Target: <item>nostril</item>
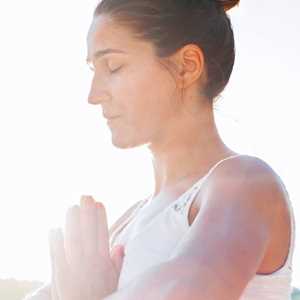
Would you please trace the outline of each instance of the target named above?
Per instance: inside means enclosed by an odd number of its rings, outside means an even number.
[[[90,97],[88,97],[88,103],[90,104],[94,104],[94,102],[92,98]]]
[[[97,103],[95,98],[94,97],[89,95],[88,98],[88,103],[92,104],[96,104]]]
[[[99,104],[103,102],[108,101],[110,99],[108,95],[106,94],[108,93],[99,93],[101,92],[94,93],[91,91],[88,96],[88,103],[93,104]]]
[[[88,103],[93,104],[98,104],[102,102],[103,101],[102,97],[96,96],[90,93],[88,97]]]

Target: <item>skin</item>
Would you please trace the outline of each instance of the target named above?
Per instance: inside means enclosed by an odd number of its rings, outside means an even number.
[[[106,212],[104,207],[101,203],[97,202],[90,196],[82,196],[80,206],[75,205],[68,210],[66,218],[65,232],[63,234],[61,230],[52,230],[49,236],[50,250],[52,266],[51,300],[80,300],[84,299],[93,300],[99,300],[112,293],[116,290],[124,254],[123,247],[114,247],[110,253],[109,244],[109,235]]]
[[[108,124],[111,131],[113,145],[123,149],[146,145],[152,155],[155,184],[151,205],[157,205],[162,201],[169,202],[173,201],[186,190],[216,162],[235,153],[226,146],[219,135],[214,121],[212,104],[201,92],[207,80],[205,66],[205,59],[200,48],[193,44],[187,45],[174,54],[169,60],[173,76],[162,66],[167,61],[160,61],[155,55],[153,47],[150,43],[135,39],[128,28],[121,27],[107,16],[99,16],[93,20],[88,35],[88,60],[95,70],[88,99],[91,104],[100,105],[105,115],[119,116]],[[105,298],[112,300],[123,299],[160,299],[235,300],[239,299],[249,281],[258,272],[271,273],[283,264],[287,254],[289,243],[289,214],[286,204],[287,196],[282,187],[282,183],[274,171],[263,160],[245,155],[225,162],[221,165],[208,177],[193,204],[189,216],[189,220],[191,227],[171,261],[151,268],[125,289],[116,292]],[[57,292],[67,289],[63,283],[63,263],[54,259],[64,252],[62,245],[53,259],[56,271],[54,282],[58,282]],[[111,54],[95,58],[96,51],[106,48],[123,50],[127,54]],[[108,292],[108,287],[102,286],[98,291],[99,299]],[[86,240],[82,240],[82,248],[87,244],[93,245],[91,233]],[[100,272],[104,277],[114,269],[110,263],[111,267]],[[108,241],[98,236],[104,248],[108,249]],[[91,223],[85,227],[85,231],[94,230]],[[99,217],[102,228],[107,228],[107,224]],[[119,69],[116,73],[110,73],[110,69]],[[104,259],[95,255],[94,261]],[[66,296],[59,300],[73,299]],[[106,284],[111,288],[113,281]],[[78,259],[73,259],[75,266]]]
[[[248,157],[225,162],[210,175],[196,200],[202,200],[201,209],[195,218],[190,229],[171,260],[151,268],[142,274],[138,279],[122,290],[118,291],[105,299],[109,300],[134,299],[154,299],[181,300],[185,299],[210,300],[218,299],[225,300],[239,300],[248,283],[263,265],[264,261],[273,261],[273,265],[269,263],[264,271],[270,273],[276,270],[282,265],[287,254],[286,246],[282,246],[282,243],[287,245],[289,218],[286,205],[287,197],[278,178],[269,166],[257,158]],[[285,254],[280,259],[280,252]],[[274,257],[278,261],[274,264]]]
[[[94,60],[95,71],[88,100],[92,104],[100,106],[105,114],[122,116],[109,125],[111,132],[113,145],[119,148],[131,148],[146,145],[152,156],[155,182],[154,195],[157,195],[170,187],[174,187],[184,177],[197,176],[205,172],[212,163],[234,152],[225,145],[219,136],[214,119],[211,101],[199,94],[199,88],[206,79],[203,53],[196,45],[189,45],[169,59],[174,66],[172,70],[177,82],[155,55],[153,47],[150,43],[134,39],[130,31],[123,27],[119,27],[108,17],[101,16],[93,20],[88,36],[88,60],[92,60],[94,54],[98,49],[113,48],[124,50],[127,54],[113,54]],[[108,65],[112,66],[111,70],[123,66],[116,74],[110,74]],[[184,97],[180,96],[184,89]]]

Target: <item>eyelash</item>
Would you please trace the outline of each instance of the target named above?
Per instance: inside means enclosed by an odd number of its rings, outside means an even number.
[[[108,67],[110,74],[113,74],[119,71],[122,67],[122,66],[114,70],[110,70]],[[95,68],[90,66],[89,65],[89,69],[93,72],[95,72]]]
[[[111,74],[113,74],[119,71],[122,67],[120,67],[114,70],[109,70]]]

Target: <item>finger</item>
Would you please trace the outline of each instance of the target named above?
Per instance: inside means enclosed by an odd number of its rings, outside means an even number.
[[[96,202],[97,222],[97,244],[98,252],[104,257],[110,257],[109,233],[107,221],[107,217],[105,208],[103,204],[99,202]]]
[[[54,254],[52,250],[52,248],[50,244],[50,233],[49,236],[49,247],[50,253],[51,271],[51,300],[58,300],[58,296],[55,282],[56,282],[55,278],[55,274],[56,270],[55,269],[54,258]]]
[[[67,285],[68,275],[68,267],[65,254],[63,233],[62,235],[62,229],[58,229],[54,230],[51,230],[49,235],[49,239],[52,259],[53,259],[53,266],[54,272],[55,286],[57,289],[58,298],[59,296],[60,298],[63,294],[63,287]]]
[[[83,252],[82,247],[81,237],[80,218],[80,209],[78,205],[75,205],[68,209],[66,218],[65,233],[65,245],[67,261],[72,269],[79,270],[82,259]]]
[[[80,216],[81,234],[83,253],[86,259],[90,260],[94,260],[98,257],[97,248],[97,242],[96,238],[97,236],[96,215],[95,204],[93,199],[89,196],[82,196],[80,206]]]
[[[124,250],[124,246],[122,245],[117,245],[115,246],[114,246],[111,252],[111,258],[116,270],[118,274],[120,274],[122,267],[124,259],[125,254]]]
[[[51,287],[51,300],[59,300],[55,284],[54,283],[53,279],[52,278]]]

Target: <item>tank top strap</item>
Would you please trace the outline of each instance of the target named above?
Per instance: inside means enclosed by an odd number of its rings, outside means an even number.
[[[173,206],[174,210],[183,214],[187,221],[189,209],[193,201],[200,190],[200,189],[202,185],[211,173],[223,162],[230,159],[241,156],[249,156],[245,154],[234,154],[236,155],[229,156],[225,158],[220,160],[211,167],[208,172],[192,185],[190,189],[188,189],[178,200],[180,201],[174,201]]]
[[[230,156],[226,157],[223,159],[222,159],[216,163],[212,166],[204,177],[203,179],[208,177],[221,163],[227,160],[232,159],[236,157],[243,156],[248,156],[250,155],[242,154],[237,154]],[[201,185],[202,183],[204,181],[201,181]]]

